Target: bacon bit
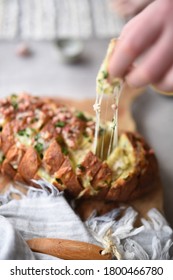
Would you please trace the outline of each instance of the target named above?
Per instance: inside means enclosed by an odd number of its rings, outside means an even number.
[[[42,110],[45,111],[49,110],[51,108],[47,105],[49,104],[45,104],[42,106]]]
[[[54,115],[52,122],[53,120],[53,124],[57,123],[58,121],[69,122],[69,121],[72,122],[72,120],[73,116],[71,112],[67,110],[64,110],[64,108],[58,108],[58,109],[55,113],[55,117]]]
[[[62,130],[62,135],[64,139],[64,140],[69,147],[74,148],[76,147],[79,140],[82,132],[83,132],[83,128],[81,131],[81,126],[78,124],[77,124],[73,126],[70,124],[68,125],[66,125]]]
[[[43,104],[41,108],[42,112],[50,117],[53,117],[54,115],[54,113],[53,108],[52,110],[48,104]]]
[[[27,117],[26,121],[28,125],[29,124],[30,124],[32,120],[32,117]]]
[[[52,110],[51,112],[50,109],[47,113],[49,117],[53,117],[54,114]]]
[[[19,111],[24,111],[28,109],[29,107],[30,109],[30,102],[27,100],[23,100],[25,99],[21,100],[18,106]]]
[[[56,127],[56,129],[55,129],[58,134],[60,134],[62,132],[62,128],[60,127]]]
[[[37,98],[32,96],[28,93],[26,92],[22,92],[18,95],[18,99],[19,101],[24,100],[28,100],[30,101]]]
[[[41,137],[45,140],[49,139],[51,135],[51,133],[47,131],[43,132],[41,132]]]
[[[3,115],[8,116],[12,114],[13,112],[14,114],[14,110],[13,106],[9,105],[5,107],[1,107],[0,110],[0,111]]]
[[[94,131],[95,129],[95,122],[93,121],[91,121],[87,123],[87,128],[89,128]]]
[[[0,105],[5,105],[9,103],[9,101],[8,100],[4,98],[5,99],[1,99],[0,101]]]
[[[85,131],[87,132],[88,136],[94,137],[92,136],[94,136],[95,128],[95,122],[94,121],[90,121],[88,122],[87,122]]]

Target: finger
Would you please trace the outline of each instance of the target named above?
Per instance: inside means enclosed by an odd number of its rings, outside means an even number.
[[[164,77],[165,74],[170,68],[173,63],[173,53],[172,44],[173,38],[172,31],[166,30],[161,37],[156,43],[146,54],[139,63],[139,65],[128,74],[126,78],[127,83],[132,87],[142,87],[148,84],[157,82]]]
[[[130,21],[126,26],[114,51],[110,59],[109,66],[109,72],[112,77],[123,77],[126,73],[126,72],[129,67],[141,53],[143,53],[157,38],[161,31],[161,23],[159,17],[156,17],[154,21],[151,22],[151,20],[153,17],[153,13],[155,6],[155,2],[149,6],[153,7],[150,9],[146,8],[143,12]],[[150,28],[147,28],[149,21],[150,23]]]
[[[154,88],[155,86],[157,90],[158,88],[159,90],[169,94],[173,94],[173,66],[172,66],[161,81],[158,83],[154,84]]]

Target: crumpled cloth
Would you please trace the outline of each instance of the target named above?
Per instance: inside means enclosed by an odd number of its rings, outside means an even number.
[[[170,251],[172,244],[172,230],[163,216],[155,209],[151,209],[148,214],[149,220],[141,219],[142,225],[137,228],[133,227],[137,216],[137,212],[132,207],[128,207],[125,211],[124,215],[120,218],[118,217],[120,212],[125,209],[120,207],[98,218],[95,212],[84,224],[80,219],[66,200],[63,193],[59,193],[55,187],[48,183],[40,181],[41,190],[31,187],[28,188],[27,195],[19,194],[23,197],[19,200],[15,200],[11,198],[11,193],[15,192],[19,192],[12,186],[6,194],[0,196],[0,260],[17,260],[55,259],[55,257],[39,253],[32,252],[28,246],[25,240],[38,237],[61,238],[82,241],[99,245],[103,247],[105,252],[111,252],[115,258],[120,259],[172,259],[173,257]]]

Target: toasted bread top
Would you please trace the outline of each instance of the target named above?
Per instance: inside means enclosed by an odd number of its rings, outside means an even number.
[[[128,132],[121,133],[118,140],[118,145],[112,152],[108,158],[101,159],[93,153],[93,144],[95,125],[95,120],[92,116],[61,104],[52,99],[44,98],[40,98],[25,94],[19,95],[12,95],[1,101],[0,112],[1,125],[0,138],[0,167],[1,173],[11,177],[11,179],[27,183],[32,184],[32,179],[44,179],[55,185],[61,191],[68,192],[69,195],[76,198],[85,197],[95,197],[99,199],[118,201],[127,201],[148,191],[154,180],[157,172],[157,163],[153,152],[148,146],[142,137],[136,134]],[[110,134],[107,124],[102,125],[99,129],[100,136],[104,127],[105,135],[109,140]]]

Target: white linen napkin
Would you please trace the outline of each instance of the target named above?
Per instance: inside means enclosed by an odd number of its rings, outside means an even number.
[[[0,196],[0,260],[14,259],[57,259],[54,257],[37,253],[33,253],[28,246],[25,240],[37,237],[59,238],[83,241],[103,246],[106,252],[111,252],[115,257],[123,259],[172,259],[173,256],[169,253],[172,242],[172,230],[167,223],[163,216],[155,209],[151,209],[148,214],[149,220],[142,219],[142,226],[135,228],[134,225],[136,219],[137,213],[134,209],[130,207],[126,209],[122,218],[118,219],[118,214],[122,211],[122,207],[116,209],[98,218],[95,212],[84,224],[75,213],[64,197],[63,193],[59,193],[55,187],[45,182],[40,181],[41,190],[29,186],[26,196],[22,194],[22,198],[18,200],[11,199],[11,194],[17,190],[12,186],[6,194]]]

